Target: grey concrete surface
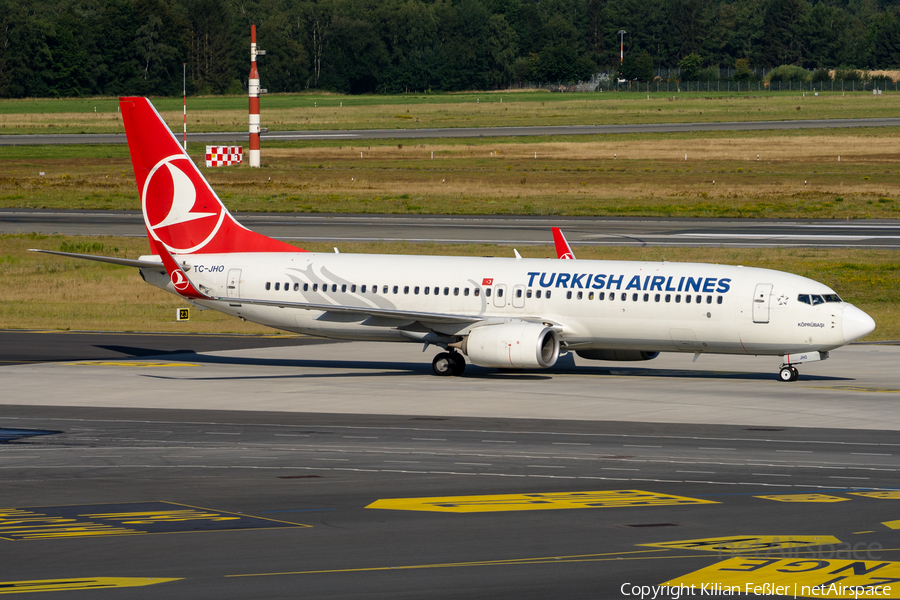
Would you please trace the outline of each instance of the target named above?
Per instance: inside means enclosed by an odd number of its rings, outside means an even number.
[[[875,118],[871,119],[814,119],[808,120],[702,123],[635,124],[613,125],[547,126],[466,128],[421,129],[273,131],[261,134],[261,141],[284,141],[338,139],[409,139],[564,135],[588,135],[634,133],[662,133],[708,131],[733,131],[873,127],[900,127],[900,118]],[[126,143],[125,134],[50,134],[46,135],[0,135],[0,145],[24,145],[107,144]],[[247,132],[222,132],[218,133],[188,133],[188,143],[235,143],[247,140]]]
[[[552,370],[509,373],[469,366],[462,378],[438,378],[432,375],[430,364],[435,348],[423,353],[419,344],[351,343],[239,350],[113,360],[13,365],[0,368],[4,397],[17,404],[149,408],[201,408],[213,410],[254,410],[291,412],[549,419],[669,423],[735,424],[774,427],[820,427],[900,431],[900,385],[896,375],[900,346],[860,345],[837,349],[827,361],[801,365],[799,382],[785,383],[776,380],[779,358],[703,355],[694,363],[691,354],[664,354],[654,361],[632,363],[589,362],[569,354]]]
[[[339,215],[255,213],[240,213],[235,216],[246,226],[265,235],[294,242],[323,241],[338,244],[350,241],[392,241],[454,243],[493,243],[509,245],[552,245],[551,226],[560,226],[573,247],[591,246],[838,247],[899,249],[900,245],[900,222],[889,220],[811,220],[620,218],[469,216]],[[142,215],[137,211],[104,211],[0,209],[0,232],[9,234],[28,233],[141,237],[146,235]]]
[[[396,598],[575,599],[622,598],[621,584],[656,585],[736,556],[751,563],[806,560],[803,581],[820,582],[847,565],[846,559],[877,561],[856,566],[861,571],[898,558],[900,532],[881,525],[896,518],[896,500],[859,496],[859,491],[893,489],[899,467],[896,434],[873,431],[648,424],[621,422],[450,418],[225,411],[49,407],[0,405],[0,427],[45,433],[0,446],[0,504],[23,511],[0,519],[0,589],[14,589],[7,581],[73,580],[96,577],[171,578],[176,580],[147,587],[73,591],[48,597],[129,599]],[[473,495],[490,505],[490,494],[520,494],[524,502],[565,495],[578,501],[585,492],[618,493],[628,490],[678,497],[687,502],[588,503],[577,509],[452,513],[366,508],[379,499]],[[730,536],[751,541],[757,536],[833,536],[834,542],[802,548],[766,547],[711,551],[689,546],[668,548],[641,545]],[[119,535],[92,535],[98,524],[126,529]],[[181,397],[183,404],[205,405],[204,398]],[[62,509],[72,521],[52,518]],[[767,580],[754,571],[752,581]]]

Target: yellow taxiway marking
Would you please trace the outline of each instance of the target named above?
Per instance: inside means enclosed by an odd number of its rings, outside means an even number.
[[[489,566],[503,566],[533,564],[557,564],[567,562],[593,562],[627,560],[640,560],[666,558],[704,558],[704,555],[670,556],[632,556],[638,554],[643,555],[662,552],[665,550],[638,550],[625,552],[576,555],[535,557],[525,558],[443,563],[409,565],[353,568],[301,571],[260,573],[226,575],[225,578],[272,576],[317,574],[420,569]]]
[[[872,491],[870,492],[850,492],[850,495],[852,495],[882,499],[900,499],[900,491]]]
[[[785,495],[772,495],[756,496],[754,497],[782,502],[813,503],[829,503],[847,501],[851,499],[823,494],[789,494]]]
[[[846,386],[803,386],[809,389],[858,392],[879,393],[900,393],[900,389],[894,388],[884,388],[860,386]]]
[[[307,528],[312,526],[292,522],[166,502],[130,504],[58,506],[52,507],[0,508],[0,540],[17,541],[62,538],[206,532],[218,531],[269,529],[275,527]]]
[[[896,520],[892,521],[884,522],[882,524],[891,529],[900,529],[900,520]]]
[[[410,498],[382,499],[376,501],[366,507],[372,509],[448,512],[461,513],[569,509],[706,504],[717,504],[713,501],[635,490],[616,490],[614,491],[596,491],[495,495]]]
[[[731,558],[666,582],[661,585],[676,586],[694,586],[701,591],[729,594],[738,593],[742,595],[780,595],[794,597],[839,598],[900,598],[900,562],[827,559],[811,558]]]
[[[760,536],[747,535],[683,540],[657,543],[637,544],[641,546],[647,546],[671,549],[711,551],[733,553],[768,551],[826,544],[839,544],[840,540],[833,536],[824,535],[820,536]]]
[[[80,366],[107,366],[130,367],[199,367],[199,364],[190,363],[168,362],[150,362],[128,361],[81,361],[77,362],[65,363],[66,364]]]
[[[95,578],[77,578],[42,580],[0,582],[0,594],[9,593],[19,593],[80,590],[147,586],[179,580],[182,578],[100,577]]]

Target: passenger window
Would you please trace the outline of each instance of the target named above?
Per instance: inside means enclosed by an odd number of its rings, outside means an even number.
[[[308,283],[304,283],[303,287],[303,291],[306,292],[309,290],[309,285]]]
[[[655,302],[660,302],[661,298],[661,295],[659,294],[655,294],[654,299]]]
[[[397,294],[399,290],[399,286],[395,286],[397,285],[393,286],[393,293],[396,294]]]
[[[290,282],[285,282],[284,287],[284,291],[289,291],[290,289]]]
[[[299,283],[294,283],[293,289],[295,292],[299,291]]]
[[[356,285],[354,284],[355,285],[351,285],[351,293],[355,293],[356,291]]]
[[[526,298],[532,298],[533,292],[530,288],[526,292]]]
[[[583,293],[579,291],[577,294],[577,299],[579,300],[583,299]]]
[[[702,302],[702,297],[701,295],[697,295],[695,300],[697,304],[703,303]]]
[[[313,292],[317,292],[318,290],[318,284],[316,283],[317,284],[313,284]]]
[[[622,301],[626,301],[627,299],[627,295],[626,293],[622,293],[620,298]]]
[[[431,287],[428,286],[424,287],[424,293],[425,295],[429,295],[430,289],[430,288]]]
[[[478,287],[474,288],[474,295],[475,297],[479,297],[480,295],[480,288],[476,288]]]
[[[666,294],[665,297],[665,302],[668,303],[671,301],[671,294]]]
[[[454,287],[453,294],[454,296],[458,296],[459,294],[459,289],[457,286],[455,289]]]
[[[708,295],[707,298],[707,304],[711,304],[713,299],[714,298],[710,295]]]
[[[572,297],[572,293],[571,291],[567,291],[566,296],[567,299],[571,299]]]
[[[444,289],[444,295],[446,296],[450,294],[449,289],[450,288],[446,287]]]
[[[420,290],[419,286],[415,286],[413,290],[414,294],[417,295],[419,294],[419,290]]]
[[[502,297],[504,292],[503,288],[498,288],[497,292],[497,296],[500,297]]]
[[[275,291],[279,291],[280,289],[280,282],[276,282],[275,285]]]
[[[598,296],[598,299],[602,301],[603,300],[605,300],[605,292],[600,292]]]
[[[691,303],[691,301],[692,297],[690,295],[686,295],[685,298],[685,302],[687,303]]]
[[[551,290],[547,290],[545,295],[545,299],[550,299],[551,295]]]
[[[632,300],[636,302],[638,301],[638,294],[636,293],[634,293],[632,297]]]
[[[813,306],[824,303],[824,299],[819,295],[812,295],[811,298]]]
[[[361,287],[361,293],[366,293],[366,289],[367,287],[364,283]]]
[[[383,294],[388,294],[389,290],[389,286],[385,285],[383,287]],[[395,294],[396,292],[396,285],[395,287]]]
[[[644,302],[648,302],[649,300],[649,294],[645,293],[643,296],[643,300]]]
[[[404,294],[408,294],[410,289],[409,286],[404,286],[403,291]]]
[[[723,302],[723,298],[722,296],[718,296],[717,299],[717,304],[722,304]]]
[[[616,294],[613,292],[611,292],[609,298],[610,296],[610,301],[614,301],[616,298]]]
[[[467,288],[464,288],[464,292],[463,295],[467,297],[468,295],[469,297],[469,288],[465,287]]]
[[[346,293],[347,289],[347,285],[346,284],[342,284],[341,288],[341,292]]]
[[[542,292],[542,290],[536,290],[535,295],[536,298],[541,298]]]
[[[675,298],[675,302],[678,303],[682,302],[681,301],[681,296],[680,294],[676,294]]]
[[[517,298],[521,298],[523,296],[523,292],[521,289],[517,289],[516,292],[516,296]]]
[[[594,292],[590,292],[588,298],[589,300],[593,300],[595,295]]]
[[[490,288],[485,288],[485,293],[486,297],[490,297],[492,289]]]
[[[271,288],[271,282],[266,282],[265,287],[266,290],[270,290]]]

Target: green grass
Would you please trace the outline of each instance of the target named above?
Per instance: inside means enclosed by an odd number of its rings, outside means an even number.
[[[518,214],[535,215],[814,218],[900,218],[899,132],[891,128],[862,128],[858,129],[760,132],[732,132],[416,140],[412,144],[386,140],[302,142],[281,142],[264,145],[263,167],[202,168],[203,146],[193,144],[188,150],[231,211],[279,212],[439,214]],[[138,210],[139,206],[131,163],[124,146],[0,146],[0,207],[23,208]]]
[[[316,130],[420,128],[552,125],[629,124],[814,119],[894,117],[900,110],[900,93],[891,92],[875,97],[865,93],[823,92],[817,97],[792,92],[712,93],[607,93],[485,92],[481,93],[383,96],[349,96],[314,94],[292,94],[265,96],[262,101],[262,125],[273,130]],[[117,99],[112,98],[39,100],[0,100],[0,133],[13,134],[38,133],[106,133],[122,131]],[[244,131],[247,125],[247,98],[243,96],[190,98],[188,106],[188,130],[193,132],[210,131]],[[174,131],[182,130],[182,98],[157,98],[152,100]]]
[[[147,242],[142,238],[81,237],[30,235],[0,235],[0,279],[5,283],[0,289],[0,328],[264,333],[271,329],[238,320],[214,311],[192,311],[192,320],[187,323],[175,322],[175,309],[187,302],[142,282],[136,269],[28,252],[27,248],[78,250],[132,258],[148,253]],[[900,263],[896,252],[883,250],[827,249],[769,249],[617,247],[577,247],[578,259],[638,260],[740,264],[786,271],[806,276],[831,286],[846,300],[855,304],[873,316],[879,326],[868,340],[900,340],[900,312],[896,290],[900,288]],[[395,243],[348,243],[339,245],[343,253],[363,253],[486,256],[512,256],[511,247],[483,244],[455,245]],[[531,246],[518,249],[524,257],[546,257],[553,254],[552,247]],[[301,243],[304,249],[331,253],[333,243]]]

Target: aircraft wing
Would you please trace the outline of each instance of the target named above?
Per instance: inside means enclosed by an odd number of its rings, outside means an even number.
[[[346,314],[354,314],[403,320],[407,319],[421,322],[434,323],[451,323],[462,324],[473,323],[486,320],[483,316],[474,315],[470,316],[445,313],[435,313],[399,310],[386,308],[363,306],[336,305],[275,300],[268,300],[222,297],[208,297],[202,299],[215,301],[226,302],[233,304],[267,306],[293,309],[323,311]]]
[[[113,264],[140,268],[145,267],[151,267],[158,268],[164,265],[160,262],[155,262],[115,257],[111,257],[73,253],[64,252],[39,249],[28,249],[28,251],[50,254],[73,258],[88,260]]]

